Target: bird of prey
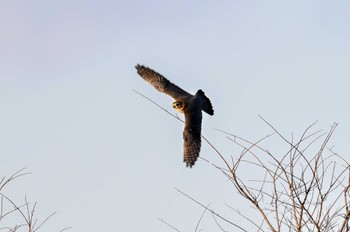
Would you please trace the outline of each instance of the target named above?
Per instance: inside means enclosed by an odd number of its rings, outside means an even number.
[[[201,145],[201,135],[202,111],[203,111],[210,115],[215,114],[210,100],[205,95],[203,91],[200,88],[195,95],[192,95],[171,82],[162,75],[147,67],[138,64],[136,67],[138,74],[145,80],[152,85],[159,91],[168,95],[175,99],[172,105],[176,110],[184,114],[185,118],[185,124],[183,133],[184,147],[183,145],[184,153],[184,161],[187,167],[192,167],[199,156]]]

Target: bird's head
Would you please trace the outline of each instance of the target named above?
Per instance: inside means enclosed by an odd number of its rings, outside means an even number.
[[[172,105],[174,109],[175,109],[179,112],[184,113],[184,110],[185,106],[184,102],[178,101],[174,101]]]

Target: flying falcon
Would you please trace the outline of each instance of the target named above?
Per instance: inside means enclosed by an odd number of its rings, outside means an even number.
[[[168,95],[175,99],[172,105],[176,110],[184,114],[185,118],[185,125],[183,133],[184,145],[184,161],[186,164],[186,166],[191,168],[195,163],[199,155],[200,150],[201,146],[201,132],[202,114],[202,110],[208,114],[213,116],[214,112],[211,102],[205,95],[203,91],[200,88],[194,96],[190,94],[171,82],[162,75],[147,67],[138,64],[135,68],[136,68],[139,75],[145,80],[152,85],[159,91]]]

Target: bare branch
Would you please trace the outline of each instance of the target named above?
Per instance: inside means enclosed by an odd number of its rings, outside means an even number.
[[[156,218],[160,221],[163,222],[163,223],[176,231],[180,232],[180,230],[179,230],[165,221],[162,219],[160,218]]]
[[[193,198],[186,194],[180,190],[176,188],[174,189],[176,190],[180,193],[193,201],[205,209],[206,209],[219,218],[230,224],[235,227],[243,231],[244,231],[248,232],[246,230],[234,223],[223,217],[217,213],[210,209],[207,209],[206,206],[201,203]]]

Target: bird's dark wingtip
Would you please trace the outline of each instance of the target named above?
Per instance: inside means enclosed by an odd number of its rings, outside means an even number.
[[[137,64],[136,63],[135,67],[138,71],[142,66],[143,65]]]
[[[212,104],[210,100],[201,89],[199,89],[196,94],[197,95],[203,98],[204,102],[203,103],[202,110],[212,116],[213,114],[214,116],[214,112]]]

